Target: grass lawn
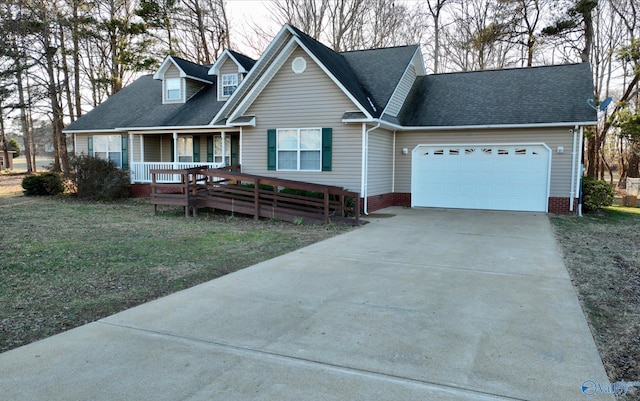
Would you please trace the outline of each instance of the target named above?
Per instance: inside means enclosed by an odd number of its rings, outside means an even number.
[[[185,218],[182,209],[169,210],[156,216],[147,200],[132,199],[121,203],[102,204],[81,202],[68,198],[22,197],[20,185],[23,176],[0,175],[0,352],[14,348],[101,318],[122,310],[195,285],[338,234],[351,229],[344,225],[313,226],[262,220],[257,222],[250,218],[200,212],[198,218]]]
[[[617,207],[611,207],[599,213],[579,218],[568,216],[552,216],[551,220],[566,263],[588,320],[611,382],[622,381],[640,381],[640,209]],[[626,399],[640,400],[640,388],[630,389]]]

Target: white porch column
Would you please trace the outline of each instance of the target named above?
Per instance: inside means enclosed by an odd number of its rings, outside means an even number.
[[[144,155],[144,144],[143,135],[141,134],[139,134],[140,148],[140,162],[145,162]]]
[[[222,131],[221,134],[222,147],[221,148],[222,156],[222,160],[223,166],[227,166],[226,161],[226,135],[225,131]]]
[[[173,136],[173,149],[174,169],[178,168],[177,167],[178,159],[178,140],[177,142],[178,137],[178,133],[174,131]]]

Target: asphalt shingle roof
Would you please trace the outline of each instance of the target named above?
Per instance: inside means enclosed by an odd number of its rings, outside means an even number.
[[[256,61],[240,53],[230,50],[228,50],[233,56],[242,66],[245,70],[250,71],[253,66],[255,65]]]
[[[535,124],[566,122],[590,122],[596,120],[596,111],[588,105],[587,100],[593,98],[593,88],[591,71],[588,63],[486,71],[428,75],[417,78],[399,116],[400,122],[406,126],[449,126]]]
[[[215,84],[207,85],[184,104],[162,104],[162,81],[153,79],[150,74],[139,78],[112,96],[97,107],[66,127],[64,131],[103,130],[107,130],[119,128],[186,126],[195,126],[208,125],[224,103],[217,101],[217,88]]]
[[[378,116],[383,111],[390,99],[393,93],[419,46],[417,45],[354,51],[340,53],[345,59],[357,77],[365,92],[369,95],[378,111]]]
[[[329,48],[293,26],[289,25],[291,29],[309,51],[313,53],[320,61],[358,102],[372,115],[376,117],[383,111],[378,109],[371,103],[373,101],[360,83],[358,78],[347,61],[345,57]]]
[[[191,77],[197,78],[212,83],[215,81],[215,77],[208,75],[209,68],[205,66],[201,65],[182,59],[178,57],[172,56],[172,58],[176,63],[182,69],[184,73]]]

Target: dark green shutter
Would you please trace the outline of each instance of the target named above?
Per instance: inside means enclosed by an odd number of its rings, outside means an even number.
[[[171,162],[175,162],[174,158],[175,154],[174,147],[174,142],[173,138],[171,138],[170,143],[170,160]]]
[[[127,134],[123,134],[121,137],[121,154],[122,168],[124,169],[128,169],[129,167],[129,162],[128,143],[128,139],[129,139]]]
[[[193,162],[200,162],[200,138],[199,136],[195,136],[194,138],[193,136]]]
[[[88,154],[89,156],[93,156],[94,155],[93,144],[93,138],[94,137],[90,136],[87,138]]]
[[[322,128],[322,171],[332,171],[332,128]]]
[[[269,129],[268,132],[268,141],[267,139],[268,145],[268,167],[267,165],[268,170],[276,170],[276,158],[277,144],[276,129]]]
[[[207,162],[211,163],[214,162],[214,140],[213,136],[208,136],[207,139]]]

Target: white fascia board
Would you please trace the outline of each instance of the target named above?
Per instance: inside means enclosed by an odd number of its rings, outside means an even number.
[[[294,36],[293,40],[297,41],[296,42],[314,61],[330,78],[356,106],[362,112],[369,118],[373,118],[371,115],[360,103],[325,66],[316,57],[299,39],[297,36]]]
[[[154,132],[162,131],[173,132],[189,130],[189,131],[196,130],[202,130],[221,129],[228,128],[228,125],[205,125],[203,126],[170,126],[148,127],[127,127],[119,128],[119,130],[128,132],[145,131],[156,131]]]
[[[63,128],[62,133],[67,134],[77,134],[96,133],[103,133],[107,134],[112,133],[117,133],[122,132],[122,129],[117,128],[113,128],[111,129],[106,129],[84,130],[68,130],[64,129]]]
[[[240,73],[246,73],[247,71],[237,59],[231,53],[228,49],[225,49],[221,55],[211,67],[208,72],[209,75],[219,75],[220,69],[226,58],[230,58],[237,66]]]
[[[228,121],[234,120],[242,115],[246,111],[259,95],[273,77],[282,66],[287,58],[292,54],[295,49],[295,38],[292,38],[271,63],[267,69],[263,73],[248,93],[244,96],[242,100],[235,108],[228,117]],[[247,81],[246,79],[242,81]]]
[[[181,75],[183,73],[182,71],[173,60],[171,56],[167,56],[162,63],[157,72],[153,75],[153,79],[159,80],[163,79],[164,73],[168,67],[168,63],[171,62],[175,66],[181,71]]]
[[[424,58],[419,45],[415,52],[411,62],[416,68],[416,72],[417,76],[423,76],[427,74],[426,72],[426,68],[424,64]]]
[[[248,126],[255,127],[256,125],[256,118],[254,117],[249,121],[245,122],[237,123],[232,122],[228,124],[228,126],[237,127]]]
[[[399,88],[400,84],[407,73],[409,69],[413,64],[413,58],[412,61],[406,66],[405,70],[402,75],[398,81],[396,86],[383,111],[380,115],[389,114],[387,115],[393,115],[389,113],[388,114],[387,110],[387,109],[399,90]],[[406,97],[403,102],[403,106],[404,105],[404,101],[406,101]],[[418,73],[416,70],[416,74],[418,77]],[[415,79],[412,85],[412,87],[414,82],[415,84]],[[394,115],[395,118],[398,115]],[[417,50],[416,53],[419,49],[419,46]],[[414,56],[415,58],[415,53]]]
[[[227,100],[225,104],[214,117],[211,122],[212,123],[221,119],[227,112],[227,104],[232,104],[231,100],[240,95],[244,91],[244,87],[249,86],[255,80],[254,76],[262,69],[262,66],[274,51],[282,40],[282,37],[287,33],[292,34],[286,23],[280,31],[271,42],[246,76],[239,84],[239,85],[233,93]]]

